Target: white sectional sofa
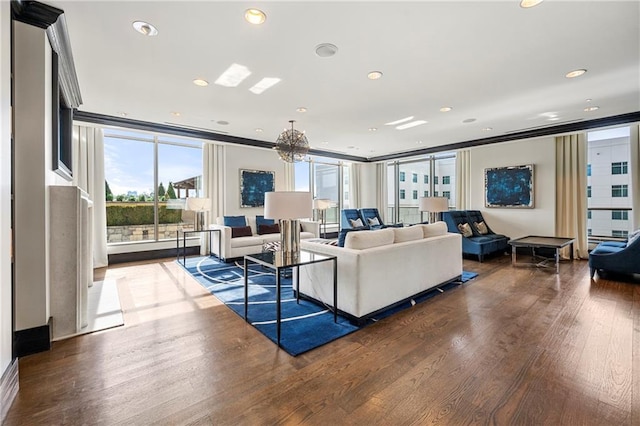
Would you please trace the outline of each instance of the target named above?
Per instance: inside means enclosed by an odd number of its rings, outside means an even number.
[[[246,225],[251,227],[252,235],[240,237],[232,238],[232,228],[228,226],[224,226],[224,219],[221,217],[217,218],[217,224],[210,224],[210,229],[220,229],[220,234],[212,232],[212,252],[221,259],[227,261],[249,254],[253,254],[262,252],[263,244],[280,240],[280,233],[258,235],[255,216],[246,216]],[[302,229],[300,236],[301,239],[318,238],[320,226],[319,222],[311,221],[300,221]],[[221,238],[221,253],[217,253],[218,249],[218,238]]]
[[[395,305],[408,300],[437,286],[460,279],[462,272],[462,243],[460,233],[448,233],[444,221],[431,224],[400,228],[390,228],[378,230],[354,231],[346,235],[345,246],[340,247],[309,241],[301,241],[302,248],[313,252],[338,256],[338,309],[352,320],[361,323],[368,318]],[[300,268],[300,292],[302,296],[333,305],[332,269],[321,263]]]

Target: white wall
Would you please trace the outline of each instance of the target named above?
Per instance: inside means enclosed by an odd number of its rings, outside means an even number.
[[[11,148],[11,126],[10,93],[11,88],[10,69],[11,51],[10,38],[10,2],[0,2],[0,377],[12,360],[12,317],[11,272],[11,249],[10,245],[11,237]]]
[[[225,215],[243,215],[249,217],[264,214],[264,207],[250,208],[240,208],[240,169],[252,170],[271,171],[275,171],[275,187],[276,191],[281,191],[286,190],[285,185],[285,163],[280,159],[275,151],[270,149],[248,147],[237,145],[226,145],[225,166],[226,169],[224,210]]]
[[[501,143],[473,148],[470,150],[471,180],[471,209],[481,210],[488,224],[494,231],[508,236],[512,239],[528,235],[555,235],[555,188],[556,184],[555,173],[555,137],[543,138]],[[515,166],[527,164],[534,164],[534,209],[484,208],[484,168]]]

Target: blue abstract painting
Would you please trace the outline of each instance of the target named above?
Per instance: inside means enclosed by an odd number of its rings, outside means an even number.
[[[243,170],[241,169],[240,183],[241,203],[241,207],[260,207],[264,206],[264,196],[265,192],[271,192],[275,190],[275,172],[271,171]]]
[[[534,208],[534,190],[533,165],[517,166],[485,169],[485,207]]]

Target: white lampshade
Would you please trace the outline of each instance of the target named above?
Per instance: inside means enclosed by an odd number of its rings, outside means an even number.
[[[201,198],[189,197],[186,199],[185,210],[192,211],[208,211],[211,203],[211,198]]]
[[[449,210],[448,202],[448,198],[444,197],[421,197],[420,200],[420,211],[427,212],[443,212]]]
[[[310,192],[283,191],[279,192],[265,192],[264,217],[267,219],[299,219],[312,217],[312,198]]]
[[[313,202],[313,207],[318,210],[325,210],[331,207],[332,202],[328,199],[314,199]]]

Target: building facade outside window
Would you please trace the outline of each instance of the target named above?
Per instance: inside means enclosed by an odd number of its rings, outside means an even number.
[[[611,190],[611,196],[614,197],[628,197],[628,185],[612,185]]]
[[[618,162],[612,163],[611,168],[611,173],[614,175],[627,174],[628,172],[628,165],[627,161],[623,161],[625,162]]]
[[[449,185],[450,183],[450,176],[443,176],[442,180],[442,184],[445,185]]]
[[[614,220],[628,220],[628,211],[612,210],[611,215],[611,219]]]

